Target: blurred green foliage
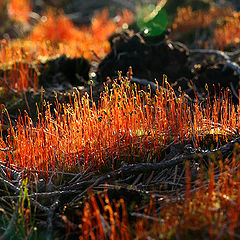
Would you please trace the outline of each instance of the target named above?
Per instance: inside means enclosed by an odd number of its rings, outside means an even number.
[[[137,18],[137,25],[139,28],[145,35],[150,36],[152,37],[161,35],[164,31],[168,25],[168,15],[165,9],[163,8],[159,10],[157,9],[155,5],[148,5],[140,9]],[[152,18],[151,15],[154,14],[154,15]],[[149,15],[150,17],[150,18],[148,17]]]

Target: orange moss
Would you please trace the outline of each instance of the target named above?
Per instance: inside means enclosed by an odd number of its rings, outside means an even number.
[[[139,91],[135,85],[130,85],[129,79],[119,77],[121,84],[113,83],[113,89],[106,88],[97,107],[95,102],[90,108],[91,102],[88,95],[82,97],[75,95],[74,100],[71,104],[56,104],[55,115],[53,116],[48,105],[45,113],[39,113],[37,125],[33,125],[31,118],[27,116],[19,118],[16,128],[11,130],[6,144],[13,147],[13,155],[9,152],[0,161],[9,161],[21,169],[23,168],[43,171],[47,171],[56,169],[60,170],[64,168],[69,171],[75,171],[76,167],[95,169],[115,168],[123,157],[125,161],[134,162],[144,158],[148,153],[150,158],[160,159],[162,149],[172,141],[180,141],[184,139],[193,139],[198,146],[199,141],[207,134],[212,134],[216,141],[219,133],[227,138],[239,130],[239,115],[236,111],[234,106],[229,103],[226,93],[222,105],[220,99],[216,99],[213,105],[209,105],[203,109],[199,103],[194,103],[191,108],[182,93],[178,98],[168,83],[158,91],[156,96],[151,97],[149,93]]]
[[[32,10],[30,2],[30,0],[9,0],[8,3],[8,13],[10,18],[17,21],[23,22],[27,22],[29,19],[29,14],[30,14]]]
[[[239,46],[240,42],[240,12],[232,12],[234,13],[230,16],[224,18],[224,20],[220,23],[218,25],[215,29],[214,32],[214,45],[219,48],[222,49],[226,48],[227,47],[232,44],[232,45],[236,47]]]
[[[154,234],[159,234],[165,239],[169,239],[177,235],[182,238],[189,236],[189,237],[193,238],[224,239],[229,237],[234,239],[234,233],[239,233],[237,226],[239,226],[240,216],[239,217],[240,198],[239,189],[240,191],[239,178],[235,176],[239,174],[239,168],[236,168],[236,165],[231,163],[225,159],[226,163],[221,168],[219,175],[214,174],[213,167],[209,169],[209,181],[205,180],[205,181],[198,179],[199,184],[199,188],[192,193],[188,202],[185,198],[181,202],[166,204],[166,206],[162,208],[159,218],[161,218],[161,224],[158,224],[158,230]],[[220,179],[216,182],[214,179]]]
[[[120,23],[116,23],[110,18],[107,10],[104,10],[100,13],[96,13],[92,20],[90,27],[85,26],[78,28],[65,16],[63,12],[58,14],[52,12],[48,12],[41,22],[36,26],[34,28],[28,38],[33,41],[46,41],[67,43],[74,46],[75,44],[75,50],[81,51],[82,53],[90,55],[93,50],[99,57],[103,57],[109,52],[110,48],[108,41],[108,38],[122,25],[124,20],[128,25],[134,19],[129,16],[134,16],[128,11],[124,9],[123,14],[119,15]]]
[[[5,6],[6,4],[6,0],[2,0],[1,2],[0,0],[0,11],[4,11]]]
[[[123,25],[126,24],[128,25],[134,22],[135,16],[134,18],[134,13],[126,9],[123,9],[122,12],[119,12],[116,17],[116,22],[119,27],[127,28],[125,27],[128,27]]]
[[[233,239],[239,235],[240,209],[240,175],[239,164],[235,165],[240,156],[235,153],[240,150],[238,145],[235,150],[232,162],[227,159],[219,161],[219,172],[214,174],[214,164],[210,167],[207,178],[202,177],[207,173],[201,173],[196,182],[197,185],[195,190],[187,189],[185,195],[177,196],[182,200],[167,199],[161,202],[157,199],[152,198],[147,206],[142,213],[136,208],[133,210],[137,219],[133,222],[127,221],[127,217],[120,218],[120,216],[128,216],[129,213],[123,199],[117,202],[110,203],[109,199],[107,194],[95,197],[91,194],[91,198],[84,203],[84,210],[81,216],[81,223],[79,226],[81,233],[78,239],[89,239],[89,236],[96,236],[102,232],[101,239],[108,239],[109,234],[115,239],[126,239],[130,237],[132,239],[146,239],[150,238],[157,239],[173,239],[177,238],[186,239]],[[157,214],[155,205],[160,206],[161,210]],[[186,181],[188,182],[190,178],[188,168]],[[97,197],[100,201],[100,206],[96,204]],[[113,228],[119,230],[115,236],[116,231],[111,231]],[[115,221],[111,221],[111,216],[114,216]],[[111,214],[107,216],[106,208]],[[124,232],[127,237],[120,236]],[[121,204],[121,212],[118,210]],[[98,215],[102,217],[100,222]],[[104,226],[109,228],[104,230]],[[101,213],[101,209],[105,209]]]
[[[25,40],[18,39],[9,41],[3,40],[0,43],[0,65],[1,69],[8,70],[5,77],[10,86],[14,89],[20,91],[35,86],[36,90],[38,87],[38,83],[37,76],[38,72],[37,65],[39,62],[43,62],[52,57],[57,57],[63,54],[73,58],[76,57],[84,57],[90,60],[96,60],[96,55],[100,58],[104,58],[110,50],[110,45],[108,41],[109,36],[116,32],[124,23],[130,24],[133,19],[133,14],[125,9],[122,14],[118,14],[118,24],[109,18],[107,9],[100,13],[98,13],[93,17],[91,25],[78,28],[65,16],[63,12],[57,14],[50,11],[42,19]],[[27,66],[36,68],[33,79],[29,74],[31,71]],[[15,65],[21,65],[16,71]]]
[[[212,7],[207,11],[197,10],[199,11],[193,11],[191,7],[192,6],[190,6],[178,9],[177,17],[176,17],[172,26],[173,31],[172,36],[172,37],[176,38],[179,34],[190,31],[197,28],[202,28],[206,27],[212,23],[214,21],[219,18],[222,18],[226,16],[230,16],[231,15],[233,11],[231,7],[224,8],[220,8]]]
[[[128,240],[132,239],[131,236],[131,232],[129,228],[128,215],[126,207],[123,198],[118,201],[114,201],[111,203],[107,194],[107,192],[101,196],[99,194],[96,198],[91,192],[90,199],[84,203],[84,209],[82,215],[82,223],[78,226],[82,233],[79,237],[80,240],[89,239],[89,237],[92,239],[112,239],[117,240],[119,239],[124,240]],[[100,209],[99,202],[100,202],[102,208],[102,212]]]

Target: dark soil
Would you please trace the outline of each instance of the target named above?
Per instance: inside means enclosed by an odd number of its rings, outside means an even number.
[[[60,57],[53,60],[48,61],[44,64],[42,64],[40,72],[41,72],[40,79],[40,85],[41,85],[45,88],[57,88],[61,85],[63,85],[63,88],[70,88],[78,86],[86,85],[89,78],[90,65],[89,61],[83,58],[69,58],[64,55],[60,56]]]
[[[190,50],[185,45],[174,42],[168,39],[167,33],[163,36],[152,38],[143,37],[140,33],[135,33],[132,31],[126,31],[112,37],[111,42],[111,51],[99,65],[97,73],[97,80],[101,82],[105,82],[107,77],[116,78],[119,71],[122,71],[123,75],[127,73],[129,66],[132,66],[135,78],[144,79],[151,82],[155,82],[157,80],[160,85],[162,84],[162,76],[166,75],[170,84],[171,84],[176,91],[178,91],[179,87],[191,97],[196,97],[193,89],[195,86],[197,91],[203,98],[207,95],[206,86],[207,83],[211,97],[220,92],[222,87],[231,89],[233,85],[237,93],[239,88],[238,83],[240,79],[239,75],[233,70],[225,65],[224,60],[214,56],[201,56],[201,57],[191,54]]]
[[[163,74],[167,75],[169,80],[171,83],[181,77],[191,77],[190,72],[187,67],[188,55],[187,51],[183,48],[176,48],[170,40],[167,40],[167,36],[163,37],[161,36],[154,39],[149,39],[145,38],[138,33],[134,33],[133,31],[126,31],[111,38],[111,52],[100,64],[98,70],[98,81],[105,81],[108,76],[115,77],[118,75],[118,71],[125,73],[128,71],[129,66],[133,67],[134,77],[146,79],[150,81],[155,81],[156,78],[161,83]]]

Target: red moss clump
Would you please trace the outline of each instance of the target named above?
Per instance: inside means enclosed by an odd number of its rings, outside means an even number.
[[[1,2],[0,0],[0,11],[4,11],[5,6],[6,4],[6,0],[2,0]]]
[[[94,196],[90,193],[90,198],[84,204],[84,211],[79,215],[81,218],[81,224],[79,224],[79,239],[89,239],[90,235],[92,239],[96,239],[96,236],[101,236],[101,239],[126,239],[174,239],[177,237],[181,239],[236,239],[239,234],[240,212],[240,187],[239,152],[239,144],[235,149],[232,160],[226,159],[219,161],[217,168],[212,164],[207,173],[201,172],[196,181],[195,189],[191,189],[190,178],[191,178],[189,168],[186,169],[186,190],[175,199],[167,198],[159,200],[158,198],[152,198],[147,205],[145,201],[145,206],[144,210],[140,212],[136,206],[131,210],[136,218],[133,223],[128,220],[129,214],[129,206],[126,206],[123,199],[110,202],[107,193],[100,196]],[[156,205],[160,207],[160,211],[156,213]],[[64,216],[66,225],[69,226],[66,216]],[[216,174],[215,169],[220,169]]]
[[[128,213],[123,199],[111,203],[106,192],[103,196],[98,195],[98,199],[91,194],[90,200],[86,202],[83,210],[82,223],[78,225],[81,230],[82,234],[79,238],[80,240],[89,239],[90,236],[92,240],[93,239],[106,239],[108,235],[109,239],[122,239],[131,240],[131,232],[129,228]],[[102,204],[103,211],[101,212],[99,208],[98,202]]]
[[[221,21],[215,29],[214,32],[214,45],[219,48],[222,49],[223,49],[231,45],[235,47],[239,46],[240,44],[240,12],[233,12],[233,14],[231,16],[225,17],[223,21]]]
[[[125,23],[130,24],[133,20],[133,14],[125,9],[122,14],[118,14],[119,22],[117,23],[112,19],[109,18],[109,14],[107,10],[105,10],[100,13],[96,13],[91,22],[91,26],[83,26],[79,28],[74,25],[63,13],[57,14],[52,12],[48,12],[41,22],[35,27],[31,33],[28,38],[33,41],[48,41],[60,43],[67,43],[73,46],[66,46],[69,48],[73,48],[72,52],[79,52],[87,58],[91,58],[93,50],[99,57],[104,57],[110,50],[108,39],[120,27]]]
[[[197,146],[204,136],[211,134],[217,142],[219,133],[226,139],[236,133],[240,123],[240,115],[228,100],[227,92],[223,95],[224,101],[216,98],[211,106],[210,101],[205,109],[197,102],[190,106],[183,93],[178,98],[169,84],[165,82],[165,88],[161,88],[153,98],[148,92],[139,91],[135,85],[131,85],[129,80],[120,77],[120,84],[114,82],[112,89],[106,88],[97,107],[95,102],[90,108],[92,99],[87,95],[82,97],[75,95],[74,100],[69,104],[56,104],[54,116],[51,112],[49,104],[44,114],[39,112],[38,123],[34,124],[29,116],[19,118],[16,128],[11,130],[6,145],[13,147],[13,152],[1,156],[0,161],[7,161],[21,169],[23,168],[42,171],[57,170],[63,169],[70,171],[75,171],[76,165],[83,169],[89,168],[93,170],[108,169],[116,167],[123,160],[131,162],[139,161],[146,157],[146,152],[150,158],[161,160],[161,151],[165,146],[173,141],[181,141],[185,139],[192,139]]]
[[[34,41],[41,41],[64,42],[76,42],[80,46],[85,49],[90,50],[94,50],[108,40],[109,36],[113,34],[124,22],[128,24],[133,21],[133,14],[125,9],[123,13],[118,15],[120,21],[117,23],[112,19],[109,18],[109,14],[107,10],[104,10],[100,13],[96,13],[91,22],[91,26],[83,26],[79,28],[74,25],[66,16],[63,12],[57,14],[51,11],[50,11],[42,18],[43,20],[36,26],[34,28],[28,38]]]
[[[117,15],[118,22],[116,22],[112,19],[109,18],[108,11],[104,9],[104,11],[95,15],[90,26],[83,26],[79,28],[74,25],[66,16],[62,11],[58,15],[52,11],[50,11],[44,16],[25,40],[18,39],[9,41],[4,40],[0,41],[0,67],[5,73],[4,81],[1,82],[1,86],[11,88],[18,91],[22,91],[33,87],[36,91],[38,88],[38,63],[53,57],[57,57],[63,54],[69,57],[84,57],[90,60],[96,60],[96,57],[101,58],[105,57],[110,50],[110,45],[108,41],[109,36],[116,32],[123,24],[130,24],[133,20],[133,14],[127,10],[123,10],[123,13]],[[14,6],[14,0],[10,3]]]
[[[108,11],[105,10],[101,13],[97,13],[93,18],[90,26],[83,26],[79,28],[74,25],[66,16],[62,11],[58,14],[50,11],[46,14],[34,28],[28,37],[24,40],[19,39],[8,41],[4,40],[0,41],[0,68],[5,71],[5,78],[1,85],[5,87],[8,86],[15,90],[20,91],[33,87],[37,90],[38,88],[38,71],[37,66],[40,61],[45,61],[49,58],[56,57],[64,54],[70,57],[84,57],[90,60],[96,59],[96,55],[100,58],[104,58],[110,50],[110,45],[108,41],[109,36],[116,32],[125,23],[130,24],[133,19],[133,14],[127,10],[123,10],[123,13],[118,14],[118,20],[117,24],[113,19],[109,19]]]
[[[101,13],[98,13],[93,17],[91,26],[85,26],[78,28],[68,19],[64,13],[57,14],[52,12],[48,12],[44,17],[39,24],[35,26],[28,38],[30,40],[37,43],[32,43],[37,45],[41,42],[48,41],[56,43],[62,43],[66,48],[66,52],[68,55],[67,49],[70,49],[70,54],[76,52],[81,55],[89,59],[93,56],[92,52],[93,52],[100,57],[104,57],[110,50],[110,46],[108,40],[109,36],[113,34],[117,29],[118,27],[113,20],[108,18],[108,14],[107,9]]]
[[[226,16],[230,16],[231,15],[233,11],[231,7],[224,8],[220,8],[212,7],[207,11],[197,10],[199,11],[193,11],[191,7],[192,6],[190,6],[178,9],[177,17],[175,19],[173,23],[172,28],[173,32],[172,33],[172,37],[176,38],[179,34],[190,31],[197,28],[202,28],[206,27],[211,24],[216,20],[219,18],[222,18]]]
[[[24,22],[28,22],[30,15],[30,14],[32,10],[30,2],[30,0],[9,0],[8,7],[8,13],[10,18],[17,21]]]

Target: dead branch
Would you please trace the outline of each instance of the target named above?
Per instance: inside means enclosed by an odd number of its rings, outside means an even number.
[[[6,176],[10,174],[10,179],[17,180],[21,179],[20,178],[21,173],[15,170],[1,164],[0,165],[0,170],[3,175]]]
[[[217,156],[217,155],[221,154],[222,159],[223,159],[227,156],[228,152],[233,150],[234,146],[236,143],[240,143],[240,138],[238,138],[221,147],[212,151],[206,151],[201,153],[197,153],[185,154],[178,157],[173,158],[170,160],[158,163],[146,163],[134,164],[128,165],[110,173],[104,176],[104,180],[111,179],[109,178],[120,176],[139,173],[144,172],[150,172],[156,170],[160,170],[175,166],[183,163],[187,160],[192,161],[190,160],[205,159],[209,160],[208,159],[213,156]]]
[[[65,183],[49,192],[43,192],[39,193],[35,192],[28,194],[28,198],[30,201],[31,207],[35,207],[37,211],[43,214],[46,220],[48,236],[50,237],[53,229],[53,221],[64,222],[64,220],[58,212],[57,210],[61,200],[61,204],[72,203],[78,203],[90,189],[106,188],[106,181],[113,188],[115,187],[119,179],[128,179],[130,177],[135,180],[134,184],[138,185],[132,188],[143,194],[152,194],[152,191],[144,190],[147,187],[155,187],[162,186],[168,189],[172,189],[172,191],[167,190],[168,197],[171,194],[177,195],[175,189],[180,189],[179,196],[174,199],[179,202],[180,197],[184,197],[184,194],[180,195],[184,189],[184,163],[187,160],[193,163],[203,160],[207,162],[213,157],[216,159],[224,159],[234,150],[234,146],[236,143],[240,143],[240,137],[219,148],[212,151],[203,151],[199,153],[194,153],[190,152],[180,155],[174,157],[169,160],[156,163],[149,163],[125,164],[118,169],[102,176],[98,176],[84,172],[77,174],[73,174],[71,182]],[[7,186],[5,187],[15,194],[1,197],[1,200],[9,201],[10,198],[13,201],[17,202],[19,198],[20,188],[16,187],[17,182],[12,183],[0,177],[0,185]],[[135,215],[134,212],[132,216],[146,218],[153,221],[158,221],[156,219],[146,215]],[[14,224],[14,218],[12,218],[8,228],[11,229]],[[140,179],[146,180],[147,184],[139,183]],[[182,170],[177,173],[176,166],[180,166]],[[124,187],[128,186],[125,180],[122,186]],[[1,170],[5,172],[8,168],[4,166],[5,167]],[[54,197],[57,200],[53,202]],[[8,236],[7,230],[5,236]]]
[[[213,55],[217,55],[219,57],[223,58],[226,62],[226,67],[228,67],[232,69],[238,73],[240,76],[240,66],[236,63],[232,61],[230,57],[232,55],[230,53],[226,53],[222,51],[217,50],[195,49],[189,49],[189,52],[195,54],[200,54]]]
[[[38,198],[39,200],[42,199],[50,199],[56,197],[65,197],[67,196],[81,193],[84,190],[68,190],[64,191],[55,191],[51,192],[37,193],[33,193],[28,195],[29,198]],[[9,199],[16,200],[20,197],[18,196],[10,196],[12,195],[8,196],[1,197],[1,199]]]
[[[6,190],[10,190],[16,193],[17,194],[21,193],[20,192],[20,188],[17,187],[11,183],[7,180],[4,179],[0,177],[0,186],[4,188],[6,188]]]
[[[56,200],[51,206],[49,210],[47,222],[48,227],[47,228],[47,239],[51,239],[53,227],[53,217],[56,210],[59,204],[59,200]]]
[[[131,216],[140,218],[144,218],[148,220],[154,221],[155,222],[164,223],[164,220],[160,219],[158,219],[158,218],[143,214],[134,212],[129,214],[131,215]]]
[[[18,207],[16,207],[16,209],[13,214],[6,230],[2,236],[0,236],[0,240],[7,240],[11,238],[13,233],[15,232],[17,217]]]

